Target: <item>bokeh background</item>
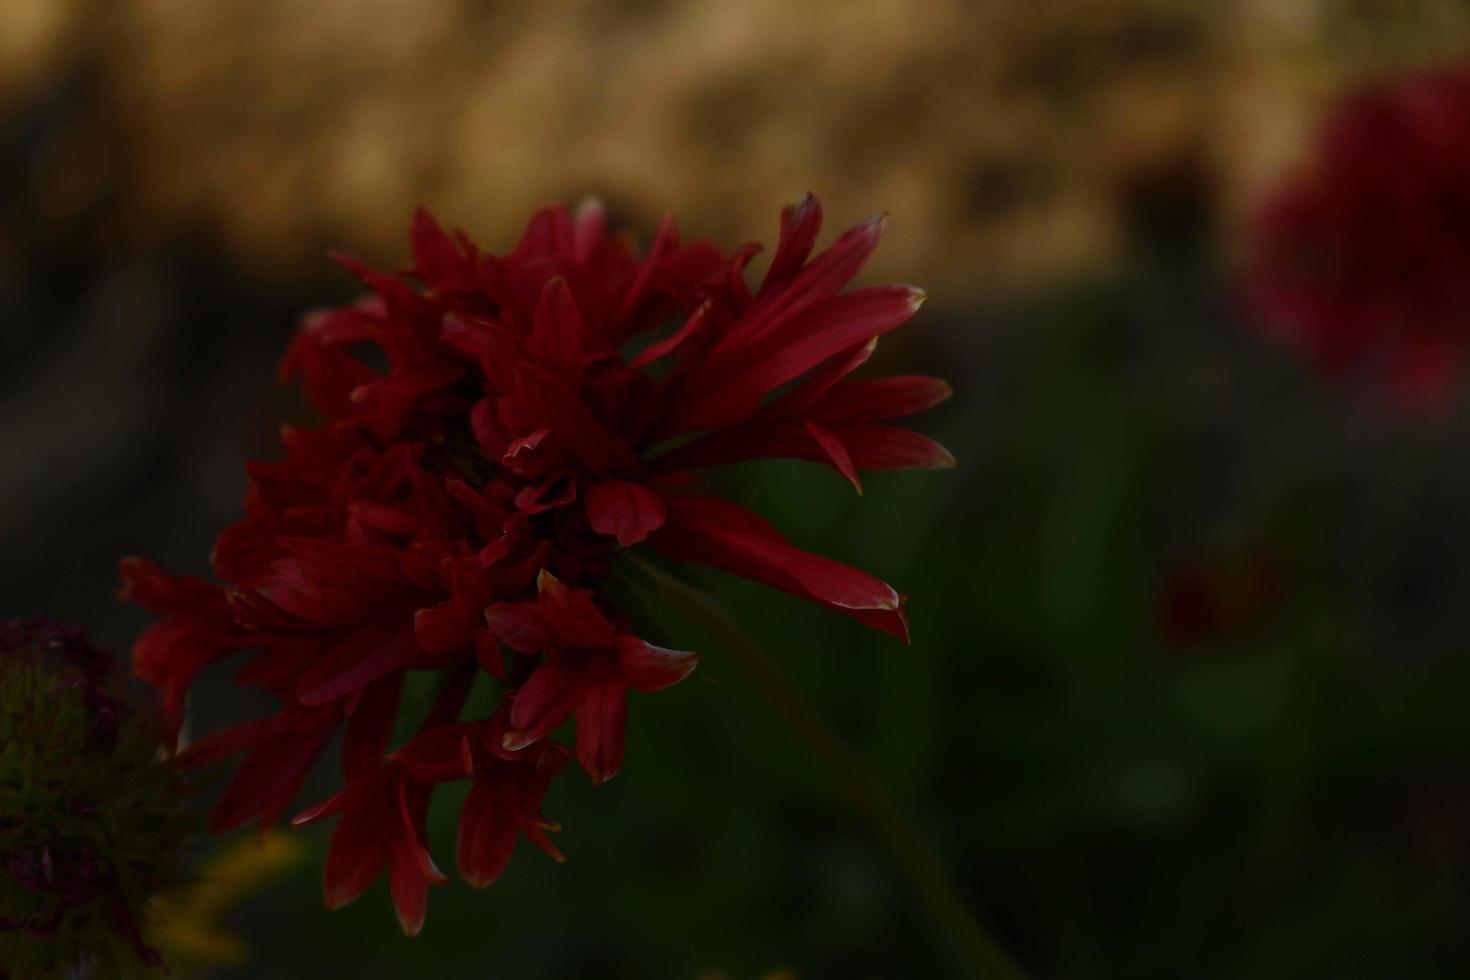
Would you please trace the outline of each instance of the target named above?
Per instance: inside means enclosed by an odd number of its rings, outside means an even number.
[[[1461,397],[1428,416],[1315,372],[1271,341],[1239,302],[1240,258],[1255,203],[1300,158],[1320,114],[1351,85],[1464,55],[1470,10],[1428,0],[1158,0],[747,0],[502,3],[466,0],[5,0],[0,38],[0,613],[48,611],[125,650],[147,617],[115,600],[117,557],[143,553],[176,570],[206,573],[212,537],[238,513],[246,458],[272,457],[278,424],[311,417],[299,394],[273,385],[274,363],[306,308],[352,298],[352,282],[323,257],[335,245],[389,268],[404,264],[407,217],[420,202],[499,251],[536,205],[595,193],[644,238],[666,210],[692,235],[773,242],[779,206],[812,189],[837,227],[884,207],[893,218],[867,279],[922,283],[934,298],[877,356],[883,369],[944,374],[959,394],[921,423],[960,458],[955,472],[872,475],[860,500],[838,475],[796,462],[752,467],[734,490],[806,546],[873,570],[909,593],[915,641],[910,649],[798,601],[711,575],[706,583],[758,635],[917,822],[983,916],[1036,977],[1452,977],[1470,974],[1470,668],[1462,624],[1470,575],[1470,415]],[[308,853],[221,915],[248,953],[200,977],[607,977],[946,977],[957,969],[888,858],[729,662],[711,650],[691,682],[633,710],[626,770],[605,788],[561,779],[545,809],[566,824],[564,867],[524,847],[492,890],[437,889],[420,938],[400,936],[382,882],[348,910],[324,912],[318,882],[324,831],[301,832]],[[220,678],[196,699],[196,724],[206,729],[250,711]],[[454,803],[445,792],[434,810],[436,852],[450,854]]]

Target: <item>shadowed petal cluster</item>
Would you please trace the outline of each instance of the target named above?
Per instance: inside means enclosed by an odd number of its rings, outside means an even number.
[[[176,719],[197,673],[233,650],[254,651],[236,682],[267,690],[281,704],[277,713],[205,735],[186,754],[196,765],[237,756],[242,762],[212,817],[217,832],[281,816],[334,733],[341,729],[344,790],[296,819],[336,818],[324,881],[329,906],[349,902],[386,870],[401,923],[410,934],[422,926],[428,885],[443,882],[424,837],[425,814],[436,785],[472,780],[459,822],[458,870],[476,886],[495,880],[522,835],[559,860],[540,806],[554,775],[572,758],[597,783],[620,770],[630,694],[674,686],[694,669],[698,656],[640,640],[603,589],[617,551],[638,548],[748,576],[907,640],[902,594],[869,574],[801,549],[754,512],[699,490],[698,470],[766,456],[828,464],[860,490],[860,470],[952,466],[952,457],[934,441],[892,423],[944,400],[950,389],[933,378],[852,379],[882,335],[909,320],[925,297],[904,285],[846,289],[880,240],[882,218],[863,222],[814,255],[822,209],[810,195],[782,213],[779,247],[758,287],[745,276],[755,245],[728,253],[706,241],[684,242],[666,219],[645,252],[609,229],[599,205],[541,210],[509,254],[493,255],[419,211],[411,227],[412,269],[392,276],[339,256],[368,292],[357,304],[310,314],[282,361],[282,378],[299,379],[326,423],[282,432],[284,459],[252,463],[244,518],[221,533],[212,558],[219,583],[171,575],[142,558],[124,561],[125,593],[161,615],[133,652],[138,673],[161,688]],[[440,698],[404,744],[393,746],[406,673],[440,672]],[[487,674],[500,702],[487,718],[461,718],[469,686]],[[569,747],[552,739],[569,720],[575,733]]]

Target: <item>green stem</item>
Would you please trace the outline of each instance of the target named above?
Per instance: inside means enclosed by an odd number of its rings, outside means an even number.
[[[625,553],[625,557],[647,580],[660,599],[672,600],[689,623],[707,632],[731,656],[775,710],[824,765],[856,809],[862,814],[911,884],[933,920],[953,942],[973,976],[1003,980],[1023,980],[1025,974],[982,925],[925,843],[884,789],[788,679],[728,613],[706,595],[655,566]]]

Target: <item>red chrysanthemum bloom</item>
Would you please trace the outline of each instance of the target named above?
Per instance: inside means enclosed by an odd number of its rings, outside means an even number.
[[[403,928],[415,933],[423,921],[426,884],[442,881],[424,842],[424,815],[435,784],[474,779],[459,825],[459,870],[473,885],[489,884],[505,865],[518,832],[558,857],[539,809],[552,776],[573,754],[595,782],[611,778],[621,765],[628,691],[666,688],[692,671],[697,656],[640,641],[600,588],[615,551],[640,546],[765,582],[907,639],[901,595],[871,575],[796,548],[766,521],[732,502],[700,494],[692,470],[762,456],[824,461],[856,484],[859,470],[947,466],[952,458],[932,440],[887,423],[939,403],[950,390],[934,378],[848,379],[871,354],[878,336],[910,318],[924,294],[902,285],[843,290],[877,244],[883,222],[870,219],[811,259],[821,208],[811,196],[784,212],[780,244],[758,291],[750,292],[743,272],[756,246],[727,255],[709,243],[682,244],[666,220],[645,256],[606,230],[600,208],[542,210],[509,256],[489,255],[420,211],[412,226],[412,281],[341,260],[372,292],[360,304],[311,315],[283,361],[284,376],[299,376],[328,425],[284,432],[285,460],[253,464],[245,518],[221,533],[212,561],[224,586],[169,575],[140,558],[123,562],[127,593],[164,616],[136,644],[135,670],[161,688],[176,715],[197,671],[231,650],[258,651],[236,680],[265,688],[283,703],[278,714],[204,736],[187,754],[197,763],[243,753],[244,761],[213,814],[217,832],[280,816],[332,734],[342,725],[345,790],[298,821],[339,814],[324,878],[329,905],[350,901],[386,866]],[[407,743],[388,752],[405,670],[444,671],[441,700]],[[467,688],[481,669],[504,683],[503,701],[488,720],[459,719]],[[549,741],[565,719],[575,718],[575,751]]]
[[[1411,403],[1433,404],[1447,392],[1470,347],[1470,68],[1457,68],[1420,75],[1357,93],[1326,118],[1305,168],[1267,198],[1257,220],[1250,276],[1252,304],[1272,328],[1332,375],[1350,372],[1373,375]]]

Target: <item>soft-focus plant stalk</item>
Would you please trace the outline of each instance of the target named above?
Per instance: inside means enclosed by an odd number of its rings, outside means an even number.
[[[759,691],[824,766],[871,827],[911,883],[931,917],[952,941],[973,976],[1003,980],[1022,980],[1024,973],[980,922],[933,855],[930,848],[889,795],[796,688],[729,614],[706,594],[651,564],[625,554],[659,599],[674,605],[692,624],[706,631],[753,681]]]

